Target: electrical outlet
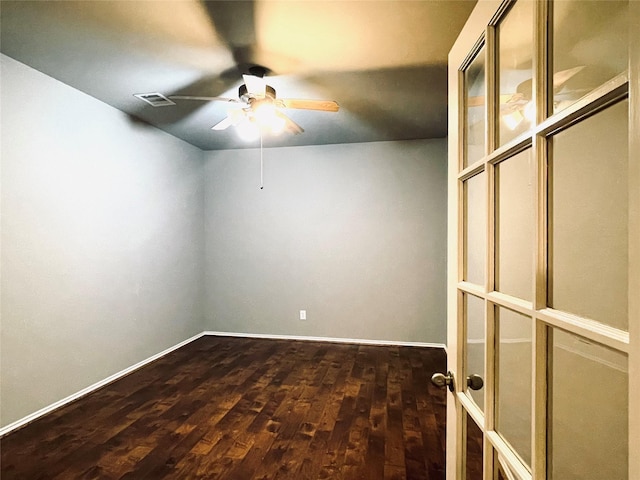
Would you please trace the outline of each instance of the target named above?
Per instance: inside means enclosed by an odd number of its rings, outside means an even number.
[[[300,312],[299,316],[300,320],[306,320],[307,318],[306,314],[306,310],[300,310]]]

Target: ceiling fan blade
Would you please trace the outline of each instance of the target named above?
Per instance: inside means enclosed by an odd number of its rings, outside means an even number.
[[[254,75],[250,75],[244,74],[243,77],[245,84],[248,93],[256,97],[262,98],[265,97],[266,91],[266,82],[264,77],[259,77]]]
[[[485,101],[485,97],[483,96],[476,96],[472,97],[468,97],[467,100],[467,106],[470,107],[484,106],[486,102]]]
[[[214,125],[214,126],[210,128],[217,131],[224,130],[233,125],[233,123],[231,117],[226,117],[226,118]]]
[[[231,126],[232,125],[231,120],[229,117],[227,117],[214,125],[211,129],[212,130],[225,130]]]
[[[277,99],[282,108],[313,110],[335,112],[339,111],[339,105],[337,102],[328,100],[319,100],[297,99]]]
[[[228,112],[228,116],[224,119],[215,125],[210,129],[214,130],[224,130],[231,126],[236,126],[245,118],[245,114],[244,110],[232,110]]]
[[[294,134],[300,134],[304,132],[303,128],[286,115],[281,112],[277,111],[275,113],[277,117],[282,118],[285,122],[285,129],[290,132]]]
[[[472,97],[468,97],[467,102],[468,107],[474,107],[481,106],[485,105],[485,96],[474,96]],[[500,103],[502,104],[507,103],[514,100],[520,99],[520,94],[515,93],[513,94],[504,94],[500,95]]]
[[[207,101],[219,101],[231,103],[240,103],[239,100],[231,98],[223,97],[194,96],[182,95],[171,95],[167,97],[171,100],[184,100]]]
[[[564,70],[554,73],[553,78],[553,86],[554,90],[558,90],[568,81],[574,76],[585,68],[584,64],[583,66],[580,66]]]
[[[559,71],[553,74],[553,90],[556,92],[560,90],[568,81],[585,68],[585,65]],[[520,83],[517,87],[517,92],[521,94],[525,99],[532,99],[532,79],[528,79]]]

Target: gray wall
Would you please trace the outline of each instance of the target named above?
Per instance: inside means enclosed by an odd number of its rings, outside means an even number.
[[[1,59],[1,118],[2,122],[1,219],[1,424],[7,424],[78,391],[202,331],[202,304],[203,210],[202,151],[157,130],[133,125],[123,113],[2,55]]]
[[[259,189],[260,155],[258,150],[205,152],[206,328],[217,331],[445,343],[446,313],[446,140],[428,140],[266,149],[264,153],[264,190]],[[308,321],[299,321],[300,309],[307,309]]]

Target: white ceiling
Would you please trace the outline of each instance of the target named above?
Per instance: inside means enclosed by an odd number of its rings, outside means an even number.
[[[165,94],[236,96],[242,73],[255,64],[270,69],[269,82],[281,97],[331,99],[342,105],[338,113],[287,110],[287,114],[306,130],[302,135],[283,135],[264,141],[267,147],[446,137],[447,96],[446,65],[449,50],[475,4],[475,0],[351,1],[300,0],[296,1],[259,0],[253,1],[17,1],[1,0],[1,52],[125,112],[138,125],[152,124],[205,150],[252,147],[239,139],[233,130],[213,131],[209,128],[227,115],[224,103],[180,102],[177,106],[154,108],[132,96],[137,93],[158,92]]]

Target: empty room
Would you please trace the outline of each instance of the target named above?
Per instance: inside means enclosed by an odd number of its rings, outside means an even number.
[[[640,475],[640,334],[640,2],[633,0],[258,0],[236,1],[168,0],[32,1],[0,0],[0,479],[139,479],[632,480]]]

